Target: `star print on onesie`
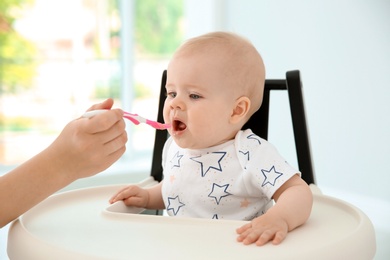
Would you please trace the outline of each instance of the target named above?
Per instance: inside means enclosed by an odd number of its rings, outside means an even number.
[[[215,199],[216,203],[219,205],[220,202],[222,198],[227,196],[231,195],[230,193],[226,191],[229,185],[230,184],[226,184],[221,186],[215,183],[213,183],[212,190],[210,194],[208,196]]]
[[[207,155],[209,156],[199,156],[191,158],[190,159],[200,164],[201,168],[201,176],[203,177],[210,171],[208,170],[214,169],[218,171],[222,171],[220,162],[224,157],[226,154],[226,152],[213,152],[209,154]]]
[[[179,150],[175,155],[170,162],[171,162],[173,168],[174,167],[180,167],[180,161],[183,156],[184,155],[180,155],[179,152]]]
[[[262,186],[266,186],[264,185],[269,184],[273,186],[275,185],[276,179],[283,175],[283,173],[277,172],[276,171],[274,166],[273,165],[269,171],[263,169],[261,170],[265,178],[263,183]]]
[[[169,216],[196,217],[219,219],[250,220],[264,213],[276,190],[295,174],[301,173],[287,163],[270,143],[256,135],[250,129],[237,132],[235,139],[214,147],[196,150],[190,149],[181,149],[173,140],[171,136],[164,145],[162,166],[164,170],[164,178],[162,188],[163,199]]]
[[[173,211],[174,216],[175,215],[177,214],[181,207],[182,207],[186,205],[182,203],[178,197],[177,195],[175,198],[168,197],[168,203],[167,210],[169,211]]]

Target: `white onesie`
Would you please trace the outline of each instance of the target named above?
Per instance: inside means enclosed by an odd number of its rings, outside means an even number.
[[[163,152],[163,160],[164,178],[162,188],[162,195],[168,214],[172,216],[195,217],[218,219],[250,220],[264,213],[267,205],[272,199],[274,192],[285,182],[294,175],[300,173],[286,162],[279,154],[273,145],[256,135],[249,129],[237,133],[235,139],[214,147],[199,150],[183,149],[176,145],[171,136],[166,142]]]

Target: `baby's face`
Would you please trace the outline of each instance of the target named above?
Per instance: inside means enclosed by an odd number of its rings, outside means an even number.
[[[223,58],[205,53],[202,54],[174,56],[168,67],[168,74],[166,87],[167,97],[164,106],[164,119],[166,123],[171,123],[172,127],[168,131],[178,145],[183,148],[197,149],[211,147],[217,145],[234,138],[236,130],[229,120],[237,97],[234,96],[232,88],[229,84],[229,75],[224,75],[221,71],[221,66],[223,66]]]

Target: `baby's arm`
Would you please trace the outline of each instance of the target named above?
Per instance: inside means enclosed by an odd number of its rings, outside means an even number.
[[[164,203],[162,197],[161,190],[162,182],[156,185],[145,189],[140,187],[136,185],[130,185],[120,190],[114,195],[112,197],[109,201],[112,204],[116,202],[121,200],[128,206],[132,206],[144,208],[149,209],[165,209]]]
[[[238,236],[237,240],[247,245],[254,243],[259,246],[263,245],[270,241],[274,244],[280,244],[285,238],[288,232],[303,224],[309,218],[312,206],[312,194],[308,185],[297,175],[292,177],[276,191],[273,197],[276,202],[276,204],[272,207],[263,215],[254,219],[249,223],[237,229]]]

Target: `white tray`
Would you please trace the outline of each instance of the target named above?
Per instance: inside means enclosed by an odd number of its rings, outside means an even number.
[[[260,247],[253,245],[245,246],[237,242],[235,229],[246,222],[234,221],[182,218],[134,214],[141,210],[127,207],[121,202],[109,206],[108,198],[122,186],[116,185],[83,189],[54,195],[35,207],[13,223],[9,230],[8,253],[11,260],[24,259],[168,259],[314,259],[373,259],[375,252],[375,236],[373,227],[366,215],[353,206],[337,199],[321,195],[314,195],[314,207],[310,218],[306,224],[290,233],[284,242],[277,246],[270,244]]]

